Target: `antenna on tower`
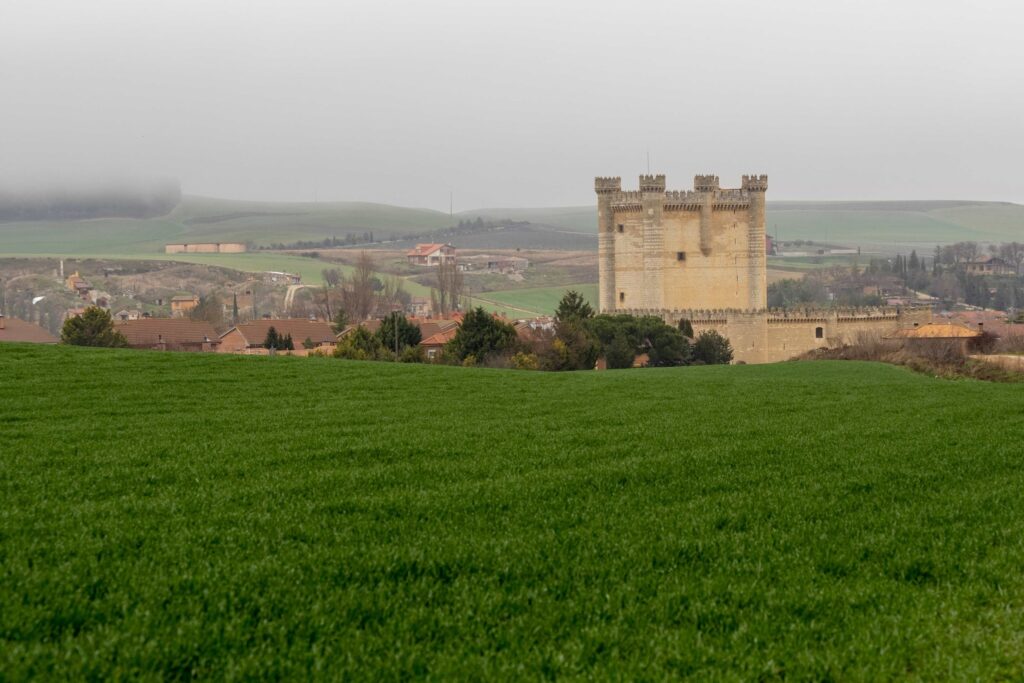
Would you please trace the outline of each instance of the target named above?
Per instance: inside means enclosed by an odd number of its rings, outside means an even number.
[[[453,217],[453,191],[450,191],[450,218]]]
[[[647,159],[647,172],[648,176],[651,172],[650,167],[650,153],[649,148],[648,146],[646,155]]]

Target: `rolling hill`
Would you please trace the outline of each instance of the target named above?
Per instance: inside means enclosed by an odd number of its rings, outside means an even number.
[[[246,241],[261,245],[307,241],[372,232],[375,239],[397,244],[426,239],[451,241],[464,247],[481,248],[596,249],[596,211],[594,207],[564,207],[521,209],[480,209],[450,216],[437,211],[358,202],[305,203],[276,203],[227,200],[189,196],[169,215],[150,219],[107,219],[0,223],[0,254],[94,255],[98,256],[160,254],[165,243],[179,241]],[[958,201],[848,202],[768,202],[768,231],[785,240],[811,240],[891,251],[932,248],[935,244],[966,240],[993,242],[1021,239],[1024,234],[1024,206],[1007,203]],[[480,217],[492,221],[529,221],[529,225],[458,234],[444,232],[455,223]]]

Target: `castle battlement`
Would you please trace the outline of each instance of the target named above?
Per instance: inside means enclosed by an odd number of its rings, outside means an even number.
[[[604,194],[616,192],[621,192],[621,177],[595,177],[595,192],[599,194]]]
[[[720,187],[719,177],[716,175],[695,175],[693,187],[695,192],[710,192],[717,191]]]
[[[658,175],[641,175],[639,179],[639,188],[642,193],[665,193],[666,181],[664,173]]]
[[[766,192],[768,179],[767,175],[742,175],[742,189],[754,192]]]

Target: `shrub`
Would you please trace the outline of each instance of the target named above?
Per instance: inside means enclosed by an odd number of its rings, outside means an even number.
[[[733,359],[733,352],[730,342],[723,336],[715,330],[706,330],[697,337],[693,347],[693,359],[707,365],[720,364],[728,364]]]
[[[359,326],[353,330],[338,343],[333,355],[337,358],[356,360],[379,360],[391,356],[385,352],[376,336],[368,331],[365,327]]]
[[[510,366],[515,369],[524,370],[538,370],[540,366],[539,360],[536,354],[530,353],[525,353],[521,351],[514,354],[510,360]]]

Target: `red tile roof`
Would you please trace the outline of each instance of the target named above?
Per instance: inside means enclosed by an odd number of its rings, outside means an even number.
[[[440,331],[428,337],[423,339],[420,343],[421,346],[432,347],[443,346],[455,336],[458,330],[458,327],[452,327]]]
[[[411,250],[407,252],[407,256],[426,256],[435,251],[447,245],[444,244],[437,243],[431,243],[427,244],[418,244]]]
[[[54,344],[60,342],[58,338],[45,329],[32,323],[13,318],[0,316],[0,342],[24,342]]]
[[[239,324],[235,327],[245,340],[248,346],[258,346],[262,345],[270,328],[274,327],[278,335],[290,335],[295,346],[299,346],[308,338],[316,344],[329,343],[333,344],[336,340],[335,334],[330,324],[322,321],[313,321],[305,319],[260,319]]]
[[[210,323],[181,318],[144,318],[135,320],[115,321],[115,328],[125,336],[130,346],[149,348],[163,343],[171,347],[189,344],[198,345],[208,341],[215,344],[219,343],[219,336]]]

